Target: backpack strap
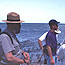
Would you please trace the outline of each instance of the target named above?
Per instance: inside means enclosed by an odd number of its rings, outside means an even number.
[[[13,45],[13,41],[12,38],[10,34],[6,32],[1,32],[3,33],[0,33],[0,35],[3,34],[5,34],[9,36],[11,40],[11,41]],[[6,60],[3,59],[2,58],[3,54],[5,53],[3,52],[0,58],[0,62],[1,60],[1,58],[4,62]]]
[[[13,45],[13,41],[12,38],[10,34],[6,32],[2,32],[0,35],[3,34],[5,34],[9,36],[11,40],[11,41]]]
[[[9,36],[11,40],[11,41],[13,45],[13,40],[11,36],[8,32],[4,32],[4,30],[0,35],[3,34],[5,34]],[[16,39],[19,44],[21,49],[21,45],[17,38]]]

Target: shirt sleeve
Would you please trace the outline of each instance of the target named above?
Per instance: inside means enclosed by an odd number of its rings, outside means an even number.
[[[65,39],[59,44],[61,45],[65,44]]]
[[[14,50],[16,49],[14,47],[9,36],[5,34],[2,34],[2,38],[1,36],[2,40],[2,47],[5,54]]]
[[[46,36],[48,32],[45,33],[38,39],[42,41],[45,40]]]
[[[64,55],[64,52],[63,45],[61,46],[60,47],[57,51],[57,55],[59,56],[59,59],[63,59]]]

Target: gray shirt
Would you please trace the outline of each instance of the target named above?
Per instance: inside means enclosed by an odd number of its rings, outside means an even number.
[[[10,32],[8,28],[3,31],[8,32],[11,36],[13,41],[13,45],[11,40],[10,37],[6,34],[1,34],[0,37],[0,47],[1,45],[4,53],[2,57],[5,61],[2,60],[1,63],[6,64],[8,64],[11,65],[9,64],[14,65],[18,65],[20,64],[15,64],[12,62],[7,61],[6,57],[5,56],[6,53],[11,52],[12,52],[12,54],[16,57],[20,59],[22,58],[22,54],[19,43],[18,44],[17,39],[15,35]]]
[[[60,57],[58,58],[64,62],[65,62],[65,44],[61,45],[57,51],[57,55]]]

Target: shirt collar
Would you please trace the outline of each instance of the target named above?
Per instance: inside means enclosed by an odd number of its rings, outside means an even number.
[[[56,34],[54,31],[53,33],[50,29],[50,31],[52,34]]]

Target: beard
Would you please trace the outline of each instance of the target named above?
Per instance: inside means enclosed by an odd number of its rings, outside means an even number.
[[[54,28],[54,30],[57,30],[59,28]]]
[[[17,29],[13,29],[13,33],[16,34],[20,33],[20,29],[19,28]]]
[[[16,34],[20,33],[20,30],[18,30],[17,29]]]

